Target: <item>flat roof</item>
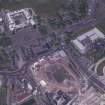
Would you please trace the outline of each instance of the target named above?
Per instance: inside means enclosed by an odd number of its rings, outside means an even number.
[[[105,38],[105,35],[100,31],[96,28],[93,29],[85,33],[78,37],[74,40],[72,40],[73,44],[75,45],[77,49],[79,49],[80,52],[83,53],[85,52],[86,48],[89,44],[90,42],[90,44],[94,42],[96,39],[101,38]],[[85,41],[88,37],[90,41],[88,42]]]
[[[9,26],[9,30],[12,31],[16,29],[23,28],[26,26],[31,25],[32,25],[32,26],[36,24],[36,22],[34,20],[32,15],[30,15],[29,10],[31,8],[25,8],[23,9],[18,10],[11,12],[13,11],[8,12],[6,15],[8,20]],[[16,24],[16,20],[17,22],[20,24]],[[19,18],[19,16],[20,16],[20,17]]]

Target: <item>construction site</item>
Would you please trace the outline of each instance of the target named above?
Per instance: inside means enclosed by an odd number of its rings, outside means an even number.
[[[36,79],[37,83],[43,87],[48,91],[59,90],[61,90],[65,92],[74,92],[72,91],[76,92],[76,91],[78,92],[80,88],[79,79],[73,72],[69,65],[69,61],[65,52],[63,51],[58,51],[60,52],[55,52],[53,55],[41,58],[38,62],[34,63],[31,68],[35,79]]]

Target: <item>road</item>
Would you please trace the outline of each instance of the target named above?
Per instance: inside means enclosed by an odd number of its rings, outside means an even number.
[[[79,22],[72,25],[69,25],[62,30],[61,29],[60,34],[65,32],[66,31],[74,31],[80,29],[82,27],[87,27],[89,25],[90,26],[94,24],[96,20],[94,19],[96,18],[92,18],[91,16],[87,18],[82,20],[82,21]],[[10,76],[14,75],[23,74],[26,72],[26,68],[27,68],[29,64],[27,63],[19,70],[17,70],[12,72],[8,71],[4,72],[5,71],[0,71],[0,74],[5,75],[12,75]],[[94,1],[90,0],[88,0],[88,4],[91,6],[89,7],[92,11],[93,12],[96,10],[92,7],[95,7],[96,4],[94,3],[96,3],[95,0]],[[50,52],[52,52],[51,50]],[[52,30],[51,29],[51,31],[52,31]],[[58,32],[58,34],[59,34],[59,33]],[[18,36],[18,35],[17,34],[17,36]],[[47,52],[47,54],[48,54],[48,53]]]
[[[80,28],[81,27],[86,27],[88,25],[94,25],[96,22],[96,0],[88,0],[89,8],[91,11],[91,15],[87,16],[88,17],[84,19],[77,23],[71,24],[73,25],[68,25],[63,31],[63,32],[68,31],[69,31],[69,32],[74,30],[74,31]]]
[[[80,74],[81,73],[81,74],[84,74],[84,76],[86,76],[86,78],[88,78],[89,81],[90,81],[90,82],[95,88],[98,89],[100,92],[105,93],[105,84],[102,83],[101,81],[98,80],[95,75],[93,75],[90,77],[91,73],[90,71],[88,71],[88,68],[85,67],[83,67],[83,64],[80,63],[78,60],[79,57],[74,55],[74,52],[72,53],[72,50],[73,50],[72,46],[69,46],[69,48],[71,52],[69,52],[67,49],[66,52],[70,58],[70,60],[72,60],[72,61],[76,65],[76,67],[78,67],[78,69],[75,69],[77,73],[79,73]],[[89,77],[89,78],[88,77]]]

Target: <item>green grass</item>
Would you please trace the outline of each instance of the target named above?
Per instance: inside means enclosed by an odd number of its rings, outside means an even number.
[[[28,101],[20,105],[32,105],[36,102],[34,101],[36,100],[32,99]]]
[[[10,38],[8,37],[3,37],[1,38],[0,39],[0,47],[6,47],[13,44],[12,43],[12,42]]]
[[[96,25],[96,26],[99,30],[105,34],[105,22],[103,21],[101,21],[101,22]]]
[[[9,61],[8,56],[5,51],[4,48],[10,45],[12,45],[12,42],[10,38],[6,36],[4,35],[6,34],[0,34],[0,70],[1,70],[6,67],[9,66],[10,62],[10,59]]]
[[[74,32],[74,39],[78,36],[79,36],[89,31],[95,27],[89,26],[84,26],[86,27],[82,27]]]
[[[0,8],[3,9],[1,8],[13,10],[14,8],[14,10],[17,9],[31,7],[32,8],[39,14],[47,13],[48,14],[54,14],[56,10],[58,10],[60,2],[62,1],[60,0],[47,0],[48,2],[43,3],[39,2],[42,0],[22,0],[19,2],[17,2],[14,0],[14,2],[8,2],[5,0],[3,0],[3,3],[0,3]]]
[[[2,70],[1,68],[5,68],[5,67],[9,66],[10,62],[7,55],[3,49],[4,48],[0,48],[0,68]]]
[[[57,82],[61,82],[66,79],[68,79],[68,75],[67,72],[66,72],[62,69],[57,71],[53,74],[54,76],[57,81]]]
[[[6,100],[7,96],[6,98],[7,94],[7,90],[4,88],[0,88],[0,105],[6,105]]]

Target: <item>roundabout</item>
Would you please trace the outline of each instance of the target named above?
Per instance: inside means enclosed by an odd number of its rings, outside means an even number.
[[[95,72],[96,72],[98,76],[104,76],[105,74],[105,58],[101,59],[98,63],[97,61],[95,68]]]

